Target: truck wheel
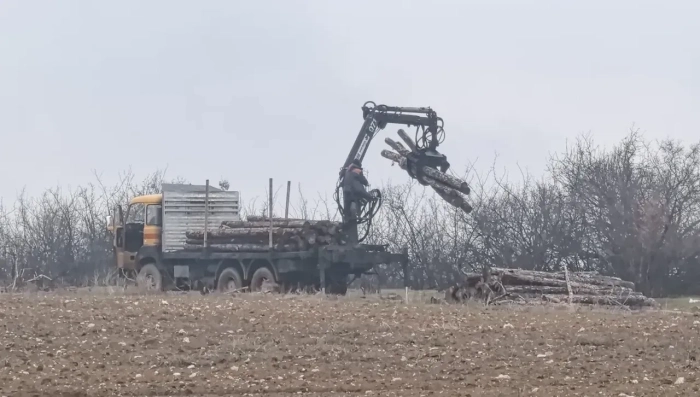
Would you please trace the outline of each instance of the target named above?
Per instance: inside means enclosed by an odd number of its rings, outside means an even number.
[[[346,295],[348,287],[346,282],[343,280],[339,280],[341,281],[332,281],[327,283],[327,294],[336,295]]]
[[[143,266],[138,274],[137,279],[137,285],[141,290],[150,292],[155,291],[162,291],[162,276],[160,271],[154,264],[150,263]]]
[[[273,282],[275,282],[274,275],[267,267],[263,267],[256,270],[253,275],[251,279],[251,285],[250,287],[252,292],[261,292],[263,283],[266,280]]]
[[[239,272],[234,268],[229,267],[223,270],[219,277],[217,284],[217,290],[222,293],[230,292],[239,289],[243,287],[243,283],[242,278]]]

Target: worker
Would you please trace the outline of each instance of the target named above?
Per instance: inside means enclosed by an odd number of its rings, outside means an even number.
[[[368,182],[363,173],[361,161],[356,159],[349,166],[345,171],[343,181],[344,215],[346,226],[356,229],[349,235],[356,239],[357,234],[356,230],[358,213],[361,207],[362,201],[371,201],[375,198],[364,188],[368,186]]]
[[[364,189],[368,186],[368,182],[363,173],[362,165],[360,160],[354,160],[346,170],[343,181],[344,208],[349,208],[352,201],[357,202],[362,200],[369,201],[373,200],[373,196]]]

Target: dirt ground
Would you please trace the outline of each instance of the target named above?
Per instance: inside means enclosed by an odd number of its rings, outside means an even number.
[[[697,359],[700,352],[700,317],[694,314],[652,312],[634,313],[542,308],[488,308],[438,305],[346,297],[335,299],[313,296],[221,296],[165,295],[151,296],[68,293],[62,294],[0,294],[0,396],[220,396],[224,395],[315,396],[700,396]]]

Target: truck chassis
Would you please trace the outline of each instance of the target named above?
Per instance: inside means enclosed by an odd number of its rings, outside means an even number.
[[[205,249],[201,251],[183,251],[163,253],[156,247],[141,247],[134,262],[140,264],[136,280],[142,288],[162,290],[216,290],[221,293],[239,290],[262,291],[266,282],[279,287],[280,292],[320,290],[326,293],[344,295],[350,282],[349,276],[359,277],[363,274],[371,274],[378,264],[399,264],[405,269],[409,258],[405,249],[402,253],[390,253],[384,245],[361,244],[354,246],[328,245],[307,251],[291,252],[212,252]]]

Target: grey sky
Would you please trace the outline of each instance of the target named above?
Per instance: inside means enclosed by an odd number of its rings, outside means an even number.
[[[1,0],[0,5],[0,129],[2,141],[0,198],[11,199],[25,186],[31,194],[57,184],[74,186],[93,180],[93,169],[103,174],[108,183],[130,165],[140,176],[167,165],[169,177],[182,176],[193,182],[225,177],[246,196],[263,194],[269,176],[281,184],[289,178],[310,194],[329,191],[361,125],[360,105],[367,100],[402,106],[432,106],[445,120],[447,137],[442,149],[456,169],[478,158],[478,167],[486,171],[497,152],[500,166],[513,168],[516,162],[539,174],[549,153],[564,148],[566,140],[589,130],[601,144],[611,144],[625,135],[634,122],[649,137],[698,141],[700,119],[700,1],[438,1],[289,1],[47,1]],[[384,136],[395,136],[396,127],[388,127],[369,149],[365,162],[372,183],[409,178],[381,157]]]

